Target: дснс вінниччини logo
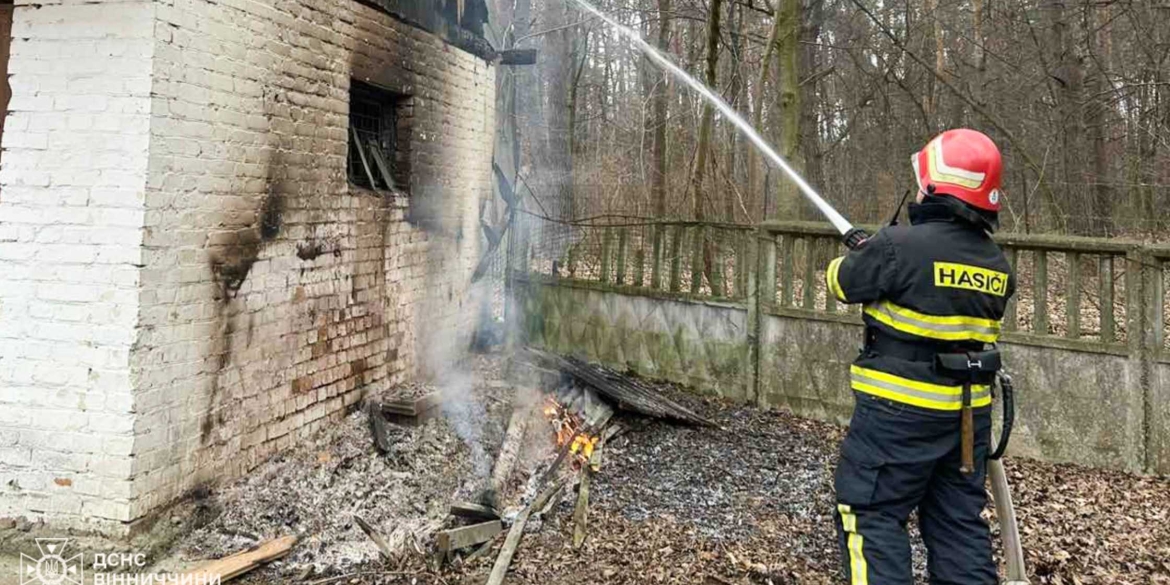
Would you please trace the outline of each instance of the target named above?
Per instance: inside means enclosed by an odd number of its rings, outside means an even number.
[[[20,578],[20,585],[82,585],[84,578],[84,571],[81,552],[67,559],[64,554],[69,542],[69,538],[38,538],[36,541],[41,555],[39,560],[24,554],[21,555]]]

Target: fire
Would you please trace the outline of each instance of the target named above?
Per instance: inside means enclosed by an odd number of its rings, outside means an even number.
[[[597,436],[590,436],[584,433],[580,433],[574,437],[573,441],[570,447],[570,452],[574,454],[578,454],[585,463],[591,458],[596,445],[600,438]]]
[[[548,418],[554,429],[557,446],[562,447],[568,444],[570,453],[576,456],[582,462],[588,462],[600,438],[583,432],[581,421],[579,417],[550,398],[543,410],[544,415]]]

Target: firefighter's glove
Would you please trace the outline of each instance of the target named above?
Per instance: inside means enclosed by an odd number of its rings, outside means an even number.
[[[844,234],[843,239],[844,245],[850,250],[854,250],[863,246],[868,240],[870,236],[867,232],[859,228],[853,228]]]

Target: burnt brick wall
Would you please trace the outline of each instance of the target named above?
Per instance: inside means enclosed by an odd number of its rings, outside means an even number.
[[[138,519],[197,485],[235,477],[341,416],[366,393],[427,373],[433,357],[453,360],[465,346],[476,301],[467,284],[482,245],[477,225],[478,202],[490,194],[495,69],[491,65],[385,13],[352,0],[167,0],[156,3],[149,160],[138,338],[132,358],[137,414],[129,518]],[[351,76],[411,96],[409,162],[411,181],[405,192],[391,196],[352,188],[346,180],[348,92]]]

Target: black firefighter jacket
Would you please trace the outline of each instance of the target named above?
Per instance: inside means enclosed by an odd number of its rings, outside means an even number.
[[[934,411],[958,411],[961,407],[962,384],[935,369],[934,355],[945,352],[978,351],[997,340],[1006,304],[1015,290],[1015,278],[1009,262],[984,228],[971,221],[971,213],[961,213],[957,202],[933,198],[909,208],[911,225],[885,227],[859,248],[831,262],[826,272],[827,288],[843,303],[864,303],[863,319],[866,326],[865,348],[851,367],[851,386],[856,391]],[[991,405],[990,385],[983,384],[972,387],[972,406],[978,408]]]

